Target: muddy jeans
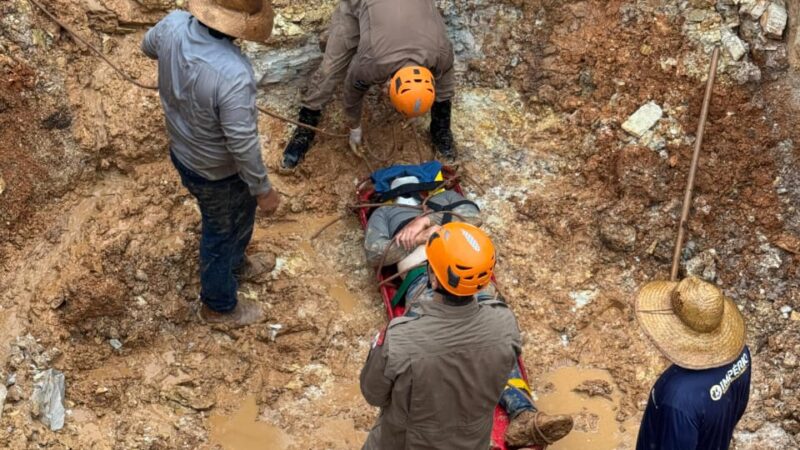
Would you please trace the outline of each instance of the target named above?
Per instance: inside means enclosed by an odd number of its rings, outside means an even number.
[[[518,362],[515,362],[514,366],[508,377],[508,382],[501,395],[499,403],[507,413],[511,421],[521,413],[525,411],[537,411],[532,399],[529,386],[522,376]],[[427,287],[428,283],[428,279],[427,275],[422,275],[409,286],[405,299],[407,303],[412,305],[407,309],[407,314],[415,314],[413,305],[423,301],[432,301],[433,295],[431,290]],[[476,294],[478,301],[489,300],[494,299],[496,290],[488,287]]]
[[[213,181],[203,178],[184,165],[170,152],[171,159],[181,178],[182,183],[197,200],[201,212],[202,226],[200,249],[200,265],[201,301],[215,312],[228,312],[234,309],[237,303],[237,282],[233,274],[244,263],[244,252],[252,236],[254,225],[257,201],[249,192],[247,184],[236,175]]]

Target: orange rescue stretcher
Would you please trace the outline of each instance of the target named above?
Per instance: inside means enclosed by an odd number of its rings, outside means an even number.
[[[380,292],[389,320],[405,314],[405,304],[399,303],[393,306],[392,300],[399,286],[399,278],[384,284],[380,284],[386,279],[397,273],[397,265],[391,265],[383,268],[378,278]],[[494,420],[492,434],[491,450],[508,450],[504,438],[509,422],[508,416],[501,406],[497,405],[494,412]],[[376,193],[368,177],[360,183],[356,191],[357,204],[376,203]],[[464,195],[456,176],[455,169],[444,165],[441,170],[445,180],[451,180],[449,189]],[[356,210],[362,228],[366,230],[369,217],[375,208],[362,207]],[[523,379],[527,382],[527,373],[520,357],[518,362]]]

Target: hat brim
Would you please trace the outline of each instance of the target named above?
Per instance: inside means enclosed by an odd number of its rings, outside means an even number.
[[[262,10],[255,14],[250,14],[239,12],[219,6],[214,0],[189,0],[188,7],[190,13],[207,26],[233,37],[256,42],[267,42],[271,34],[273,26],[274,14],[269,0],[263,0]]]
[[[677,286],[678,282],[656,281],[647,284],[640,290],[635,303],[635,311],[638,322],[653,343],[670,361],[683,368],[699,370],[722,366],[735,360],[742,353],[745,343],[745,325],[743,317],[735,304],[731,299],[724,297],[723,317],[718,328],[710,332],[702,333],[689,328],[672,311],[671,295]]]

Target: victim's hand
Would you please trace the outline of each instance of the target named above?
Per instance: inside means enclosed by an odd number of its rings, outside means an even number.
[[[397,235],[396,238],[397,242],[407,251],[413,250],[417,245],[418,236],[431,225],[430,219],[427,217],[420,217],[415,219],[404,227]]]

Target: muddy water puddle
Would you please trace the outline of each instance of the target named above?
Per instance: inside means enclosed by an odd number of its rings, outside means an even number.
[[[221,446],[223,450],[285,450],[293,443],[293,439],[279,428],[266,423],[257,421],[258,412],[255,397],[251,396],[244,399],[241,409],[235,412],[232,416],[212,415],[209,419],[210,427],[209,436],[212,443]]]
[[[571,433],[563,439],[548,447],[548,450],[614,450],[623,442],[624,436],[620,431],[616,416],[620,403],[621,395],[609,372],[598,369],[582,369],[575,367],[565,367],[545,374],[536,384],[538,399],[536,403],[539,409],[550,414],[571,414],[575,420],[575,427]],[[578,387],[588,385],[611,387],[610,392],[593,396],[573,391]]]
[[[338,303],[340,309],[345,313],[352,313],[358,302],[353,293],[348,288],[343,280],[337,279],[328,286],[328,295]]]

